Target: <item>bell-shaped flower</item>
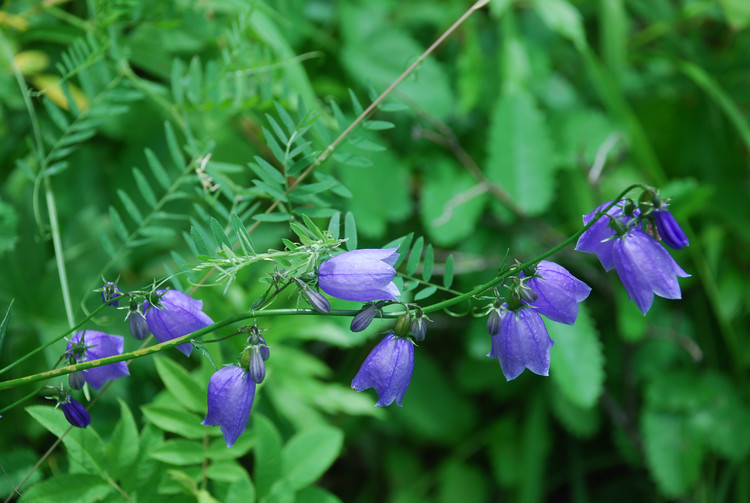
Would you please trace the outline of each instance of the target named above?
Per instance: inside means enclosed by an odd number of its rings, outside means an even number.
[[[184,293],[176,290],[160,290],[155,292],[161,296],[159,301],[161,308],[152,305],[146,300],[143,308],[148,326],[151,332],[159,342],[165,342],[189,334],[214,323],[212,319],[202,311],[202,301],[196,300]],[[192,343],[185,343],[176,347],[188,357],[193,349]]]
[[[535,276],[525,280],[525,284],[536,294],[536,299],[528,304],[534,306],[538,312],[553,321],[571,325],[575,322],[579,309],[578,303],[586,299],[591,291],[590,287],[575,277],[565,268],[555,263],[544,260],[537,265]]]
[[[379,398],[376,406],[388,406],[395,400],[398,406],[402,406],[402,401],[410,382],[413,373],[414,363],[414,346],[409,340],[389,333],[368,355],[352,382],[352,387],[357,391],[363,391],[370,388],[375,388]]]
[[[549,375],[550,359],[550,350],[555,343],[549,336],[541,316],[535,309],[526,307],[515,311],[505,309],[500,315],[500,327],[499,334],[492,336],[491,350],[488,356],[499,360],[503,373],[507,380],[515,379],[527,368],[536,374],[545,376]]]
[[[86,428],[91,422],[91,418],[89,412],[77,401],[68,395],[66,400],[62,401],[59,405],[63,412],[66,419],[72,426],[80,428]]]
[[[122,354],[123,350],[123,337],[90,330],[79,332],[70,338],[67,346],[66,357],[72,363],[79,363]],[[118,362],[83,370],[83,377],[88,384],[95,389],[101,388],[107,381],[124,377],[129,375],[128,365],[124,362]]]
[[[225,439],[227,447],[231,447],[239,436],[244,432],[253,403],[256,385],[249,373],[239,366],[234,365],[221,368],[212,375],[209,382],[207,399],[208,405],[208,412],[202,424],[208,426],[220,426]]]
[[[575,249],[578,251],[589,253],[595,253],[606,271],[608,271],[614,268],[614,261],[612,255],[613,238],[615,235],[615,231],[611,225],[612,220],[607,216],[603,215],[588,229],[579,237]],[[640,214],[640,210],[636,208],[632,217],[624,214],[625,201],[621,201],[607,211],[607,214],[625,224]],[[603,210],[613,202],[610,201],[599,206],[593,211],[588,214],[583,216],[584,225],[587,225],[596,217],[597,213]]]
[[[345,300],[364,302],[380,300],[396,300],[400,292],[392,280],[395,275],[394,265],[399,256],[396,252],[397,248],[389,249],[363,249],[346,252],[326,260],[321,264],[318,270],[318,284],[323,291],[334,297]]]
[[[627,292],[630,299],[634,301],[645,316],[653,302],[654,294],[667,299],[677,299],[681,298],[680,286],[677,278],[690,276],[677,264],[664,247],[652,237],[639,229],[632,229],[622,237],[613,240],[613,260],[616,271]]]
[[[689,240],[680,226],[665,205],[662,209],[655,209],[652,214],[658,233],[664,243],[674,249],[681,249],[689,245]]]

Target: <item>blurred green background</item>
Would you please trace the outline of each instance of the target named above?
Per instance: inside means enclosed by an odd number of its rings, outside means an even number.
[[[245,435],[228,451],[217,429],[201,427],[207,382],[213,368],[207,359],[173,352],[132,362],[130,378],[116,381],[92,407],[92,427],[70,434],[21,488],[25,501],[279,501],[322,502],[750,501],[748,290],[750,235],[750,4],[745,0],[495,0],[473,14],[290,196],[289,186],[348,124],[471,5],[457,0],[107,1],[4,1],[0,20],[0,315],[14,302],[0,356],[0,368],[62,333],[96,307],[102,276],[132,290],[201,260],[195,235],[216,246],[211,218],[231,233],[233,213],[249,228],[256,251],[282,248],[281,238],[296,239],[287,222],[309,214],[324,229],[336,211],[354,215],[359,247],[379,247],[411,232],[433,246],[436,284],[452,254],[456,290],[467,291],[491,278],[507,257],[527,261],[579,229],[581,216],[635,182],[657,186],[690,237],[691,247],[671,254],[692,277],[682,281],[683,301],[657,300],[646,318],[629,302],[614,272],[605,273],[594,257],[567,249],[552,257],[594,288],[574,327],[546,323],[555,342],[549,379],[527,373],[507,383],[490,351],[483,319],[468,316],[470,305],[432,316],[427,338],[416,350],[415,372],[402,408],[375,409],[375,393],[354,393],[348,384],[388,321],[379,321],[361,335],[348,332],[348,319],[321,317],[263,318],[272,356]],[[8,497],[65,427],[40,397],[3,412],[0,422],[0,494]],[[230,285],[203,286],[194,293],[214,320],[245,311],[266,290],[270,263],[241,271]],[[47,370],[64,350],[61,342],[0,376],[4,380]],[[89,327],[127,335],[122,310],[98,314]],[[236,338],[208,349],[217,365],[235,359],[243,341]],[[35,390],[32,385],[0,391],[0,407],[6,407]],[[186,274],[171,285],[189,291],[202,275]],[[406,296],[419,295],[416,281],[405,278]],[[425,305],[448,297],[438,293],[418,302]],[[279,197],[283,203],[268,216],[260,216]]]

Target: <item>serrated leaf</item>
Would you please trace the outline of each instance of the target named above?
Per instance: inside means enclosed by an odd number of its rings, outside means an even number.
[[[177,439],[172,440],[168,440],[150,451],[148,455],[152,458],[168,464],[182,466],[198,464],[202,463],[205,457],[205,453],[203,445],[201,441],[196,441]]]
[[[421,259],[421,255],[423,250],[424,244],[424,239],[421,235],[415,242],[410,252],[406,267],[406,274],[410,276],[414,275],[419,264]]]
[[[323,474],[337,458],[343,444],[343,432],[339,429],[327,426],[319,426],[303,430],[290,439],[288,443],[284,446],[282,468],[283,476],[294,489],[300,489],[311,484]]]
[[[133,174],[141,194],[145,201],[153,207],[157,204],[157,200],[154,193],[145,177],[141,171],[136,168],[133,168]]]
[[[663,495],[670,498],[679,498],[686,495],[698,478],[703,458],[704,449],[689,427],[687,419],[681,414],[655,411],[648,409],[642,414],[641,425],[646,459],[651,473]]]
[[[154,357],[157,372],[165,386],[169,390],[179,403],[186,407],[189,410],[200,413],[206,412],[206,397],[203,392],[201,384],[196,381],[183,367],[169,358]]]
[[[115,490],[108,481],[98,476],[82,473],[57,475],[36,484],[23,492],[23,501],[30,503],[44,503],[75,502],[89,502],[100,501]]]
[[[349,211],[345,214],[344,231],[344,236],[346,240],[345,245],[348,251],[357,250],[357,231],[355,219],[353,213]]]
[[[603,389],[604,377],[604,360],[598,334],[585,306],[581,305],[575,325],[568,325],[547,321],[548,332],[555,342],[552,352],[550,375],[552,379],[569,400],[580,407],[585,408],[592,407],[597,401]]]
[[[434,252],[432,244],[428,244],[425,251],[423,262],[422,278],[426,281],[431,280],[434,263]]]
[[[504,94],[493,107],[488,143],[488,154],[485,172],[490,181],[504,188],[521,210],[532,215],[538,215],[547,209],[554,196],[554,177],[556,169],[553,160],[551,145],[544,115],[538,108],[532,95],[521,90]]]
[[[443,276],[443,287],[450,288],[453,282],[454,274],[454,258],[452,254],[446,259]]]

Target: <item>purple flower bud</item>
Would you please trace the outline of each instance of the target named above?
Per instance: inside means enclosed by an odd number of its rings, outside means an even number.
[[[652,214],[659,234],[665,244],[674,249],[681,249],[689,245],[689,240],[680,226],[665,205],[663,209],[655,209]]]
[[[374,318],[379,312],[379,307],[374,303],[367,303],[354,317],[350,325],[350,330],[353,332],[360,332],[365,330],[371,323]]]
[[[500,316],[500,332],[492,337],[491,351],[488,356],[498,358],[503,372],[507,380],[515,379],[527,368],[536,374],[545,376],[549,375],[550,357],[550,350],[555,343],[549,336],[543,321],[539,314],[533,308],[522,308],[517,311],[505,310]]]
[[[379,398],[375,406],[386,406],[396,401],[397,405],[402,406],[402,400],[408,387],[413,373],[414,361],[414,345],[408,340],[389,333],[368,355],[352,382],[352,387],[357,391],[362,391],[371,388],[375,388]]]
[[[255,383],[260,384],[264,380],[266,373],[265,364],[259,346],[253,346],[251,349],[251,354],[249,366],[249,371],[252,378]]]
[[[122,293],[121,291],[114,282],[106,282],[103,286],[100,292],[103,302],[112,306],[118,307],[119,303],[117,299],[121,297]]]
[[[416,315],[411,322],[410,330],[414,337],[415,341],[420,342],[425,340],[427,328],[426,323],[427,318],[422,315]]]
[[[256,384],[248,373],[238,366],[226,366],[215,372],[210,379],[208,389],[208,412],[202,424],[208,426],[220,426],[225,439],[227,447],[231,447],[239,436],[244,432],[253,403]]]
[[[68,374],[69,386],[73,389],[82,389],[86,381],[83,372],[79,371]]]
[[[123,354],[123,336],[111,335],[97,331],[88,330],[84,332],[79,332],[70,338],[67,347],[66,358],[72,358],[78,363]],[[89,369],[82,371],[85,381],[95,389],[100,389],[107,381],[124,377],[129,375],[128,365],[124,362],[117,362]]]
[[[259,336],[259,344],[260,342],[259,348],[260,354],[264,362],[270,358],[270,351],[269,347],[268,347],[265,339],[261,336]]]
[[[159,309],[151,305],[149,301],[145,301],[143,309],[149,329],[159,342],[165,342],[194,332],[214,323],[212,319],[202,311],[202,301],[196,300],[184,293],[176,290],[160,290],[155,293],[162,296],[159,302],[164,309]],[[177,349],[187,356],[191,353],[193,346],[189,343],[177,345]]]
[[[565,268],[555,263],[544,260],[537,265],[536,274],[540,277],[534,277],[526,280],[525,285],[531,288],[539,296],[534,302],[526,302],[535,307],[539,313],[554,321],[571,325],[575,322],[579,309],[578,303],[586,299],[591,291],[590,287],[576,278]]]
[[[80,428],[86,428],[91,422],[91,418],[89,412],[77,401],[68,395],[67,399],[59,404],[64,414],[66,419],[72,426]]]
[[[490,312],[487,321],[486,328],[488,333],[493,336],[499,335],[501,328],[501,318],[499,309],[493,308]]]
[[[130,332],[133,337],[138,340],[142,340],[146,338],[150,333],[148,323],[144,315],[139,312],[132,313],[129,317],[129,324]]]
[[[608,271],[614,268],[614,261],[612,255],[613,239],[616,235],[615,231],[612,227],[612,220],[606,216],[602,216],[588,229],[579,237],[575,249],[582,252],[591,253],[595,253],[606,271]],[[629,223],[632,219],[640,214],[640,210],[635,209],[633,217],[625,215],[623,208],[627,202],[623,200],[608,210],[607,214],[614,218],[616,222],[625,224]],[[588,225],[596,216],[597,212],[601,211],[609,205],[613,201],[610,201],[601,205],[589,214],[583,216],[584,225]]]
[[[318,283],[321,289],[330,295],[339,299],[366,302],[378,300],[397,300],[396,296],[401,295],[398,289],[392,281],[395,275],[394,265],[399,256],[396,252],[397,248],[389,249],[363,249],[346,252],[328,259],[321,264],[318,270]]]
[[[323,295],[309,287],[306,283],[299,281],[297,282],[308,301],[316,311],[324,314],[330,312],[330,303]]]
[[[634,301],[645,316],[653,302],[654,294],[667,299],[681,299],[680,287],[677,278],[690,276],[674,261],[665,248],[652,237],[638,229],[632,229],[624,237],[615,239],[613,245],[613,260],[617,273],[627,292],[630,299]]]

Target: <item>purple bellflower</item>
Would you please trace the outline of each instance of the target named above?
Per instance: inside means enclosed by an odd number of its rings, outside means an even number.
[[[366,302],[381,300],[396,300],[400,292],[392,280],[395,275],[394,265],[399,256],[396,252],[397,248],[389,249],[363,249],[346,252],[326,260],[321,264],[318,270],[318,283],[321,289],[330,295],[339,299]]]
[[[123,336],[111,335],[97,331],[88,330],[84,332],[79,332],[70,338],[67,346],[66,357],[73,363],[79,363],[122,354],[123,350]],[[100,389],[107,381],[124,377],[129,375],[128,365],[124,362],[117,362],[89,369],[83,370],[83,377],[88,384],[95,389]]]
[[[664,243],[674,249],[681,249],[689,245],[689,240],[680,226],[667,208],[666,203],[662,209],[655,209],[652,214],[658,233]]]
[[[536,309],[526,307],[515,311],[505,309],[500,315],[500,329],[498,334],[492,336],[491,350],[488,356],[499,360],[503,373],[508,381],[516,378],[527,368],[538,375],[549,376],[550,352],[554,342],[549,336],[543,321]]]
[[[578,303],[586,299],[591,291],[590,287],[575,277],[565,268],[555,263],[544,260],[536,266],[536,276],[526,280],[525,285],[531,288],[537,295],[536,300],[528,303],[536,308],[537,312],[556,322],[572,325],[576,320],[579,309]]]
[[[160,295],[160,303],[163,309],[156,308],[146,301],[143,308],[148,326],[151,332],[159,342],[165,342],[189,334],[214,323],[212,319],[202,311],[202,301],[196,300],[184,293],[176,290],[159,290],[155,293]],[[177,345],[177,349],[187,356],[191,353],[193,347],[191,343]]]
[[[91,418],[89,412],[77,401],[68,395],[66,399],[59,404],[64,414],[66,419],[72,426],[80,428],[86,428],[91,422]]]
[[[636,228],[629,231],[622,237],[613,240],[613,260],[616,271],[627,292],[630,299],[634,301],[645,316],[653,302],[654,294],[667,299],[681,299],[681,291],[677,278],[690,276],[677,264],[664,247],[648,234]]]
[[[248,372],[236,365],[222,367],[212,375],[209,382],[207,399],[208,405],[208,412],[202,424],[208,426],[220,426],[225,439],[227,447],[231,447],[237,439],[245,430],[254,399],[256,384]]]
[[[589,253],[595,253],[606,271],[609,271],[614,268],[614,261],[612,254],[613,243],[612,239],[615,235],[615,231],[610,225],[611,219],[606,216],[602,216],[588,229],[579,237],[575,249],[578,251]],[[625,224],[631,221],[633,218],[625,215],[623,209],[626,201],[621,201],[608,210],[607,214]],[[593,211],[588,214],[583,216],[584,225],[588,225],[596,216],[597,212],[601,211],[612,203],[612,200],[599,206]],[[640,210],[635,209],[634,217],[640,215]]]
[[[389,333],[368,355],[352,382],[352,387],[357,391],[362,391],[371,388],[375,388],[379,398],[376,406],[380,407],[390,405],[395,400],[398,406],[402,406],[402,401],[410,382],[413,373],[414,361],[414,347],[411,341]]]

